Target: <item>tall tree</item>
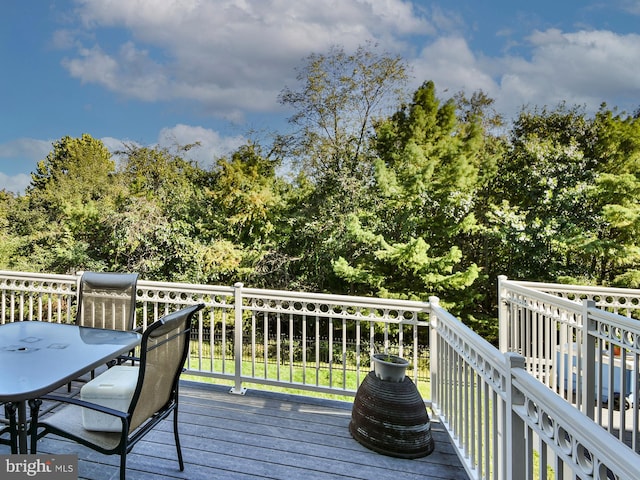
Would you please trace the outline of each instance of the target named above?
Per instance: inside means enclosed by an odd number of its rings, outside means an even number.
[[[593,148],[597,138],[593,125],[581,108],[561,105],[554,109],[523,110],[512,127],[509,150],[501,163],[498,176],[492,186],[490,197],[493,201],[487,217],[489,225],[493,225],[504,244],[494,246],[495,257],[503,259],[503,273],[515,278],[542,281],[556,281],[565,277],[580,278],[588,274],[584,260],[584,253],[577,240],[583,233],[598,230],[598,213],[590,191],[594,184],[600,161]]]
[[[287,255],[278,249],[278,239],[285,233],[277,227],[282,225],[279,219],[284,205],[282,194],[286,187],[284,181],[276,175],[276,170],[281,161],[279,155],[273,150],[265,155],[260,146],[252,141],[236,150],[230,158],[219,158],[212,175],[212,186],[207,191],[207,200],[209,208],[208,228],[211,233],[209,242],[215,250],[219,268],[227,265],[220,273],[249,283],[254,286],[276,288],[286,288],[286,271]]]
[[[237,243],[249,246],[268,243],[273,227],[272,211],[282,203],[278,192],[281,181],[276,177],[276,168],[281,160],[268,158],[263,155],[260,147],[253,142],[239,148],[230,159],[220,158],[217,162],[217,167],[213,177],[213,186],[208,196],[217,208],[217,222],[216,229],[225,233],[225,237],[232,239]]]
[[[200,239],[204,232],[207,207],[204,190],[211,184],[208,175],[191,162],[181,157],[181,148],[174,154],[167,149],[127,145],[124,151],[120,173],[128,194],[121,198],[116,212],[105,222],[110,229],[111,235],[106,245],[113,263],[117,268],[136,271],[148,279],[172,281],[191,281],[207,282],[211,279],[206,269],[208,264],[205,260],[207,247]]]
[[[369,138],[373,120],[382,113],[387,111],[401,99],[407,78],[406,67],[401,58],[377,53],[372,45],[360,46],[353,55],[346,53],[342,47],[334,47],[326,54],[311,54],[296,78],[304,85],[298,90],[284,89],[280,96],[281,103],[296,110],[289,122],[301,128],[294,135],[296,148],[295,153],[299,155],[305,168],[314,180],[330,179],[368,176],[369,172],[366,168],[369,149]]]
[[[336,273],[352,284],[356,291],[408,298],[425,298],[433,294],[456,300],[455,310],[459,312],[465,307],[464,291],[478,278],[479,270],[475,263],[464,258],[462,238],[473,230],[476,224],[473,210],[475,194],[479,188],[482,172],[494,159],[486,154],[483,128],[477,116],[470,116],[469,121],[459,120],[453,99],[443,103],[436,98],[434,82],[425,82],[414,94],[412,103],[403,106],[389,118],[376,125],[376,146],[378,155],[374,185],[379,207],[376,211],[361,211],[351,217],[349,231],[352,244],[351,256],[342,258],[333,263]]]
[[[101,141],[93,138],[88,134],[84,134],[79,138],[73,138],[66,136],[53,144],[53,149],[46,158],[38,163],[36,171],[32,175],[32,181],[26,191],[34,202],[40,202],[47,207],[50,211],[60,213],[106,197],[113,189],[113,175],[115,171],[115,163],[112,159],[110,153]]]
[[[84,133],[80,138],[64,137],[53,144],[53,149],[45,159],[39,162],[26,193],[32,212],[41,212],[40,219],[46,218],[46,228],[41,230],[37,224],[27,233],[30,237],[30,249],[35,256],[40,251],[45,252],[44,268],[58,272],[63,272],[86,268],[103,269],[105,264],[105,256],[101,254],[100,246],[104,241],[103,215],[113,208],[113,202],[118,192],[118,186],[115,180],[115,164],[108,149],[99,141]]]
[[[577,239],[576,244],[582,250],[590,280],[600,284],[612,284],[616,286],[636,288],[640,288],[640,203],[640,118],[612,112],[604,104],[594,119],[595,140],[593,144],[593,155],[599,159],[595,184],[588,190],[598,220],[593,230],[583,232]]]
[[[285,88],[280,97],[281,103],[294,109],[290,122],[298,128],[291,136],[289,144],[293,146],[289,154],[298,159],[301,173],[298,177],[301,195],[293,196],[299,203],[291,209],[291,231],[295,233],[288,246],[290,257],[299,259],[295,264],[296,277],[302,281],[304,288],[339,291],[344,284],[333,275],[330,263],[346,246],[344,242],[346,233],[344,220],[347,215],[370,202],[367,187],[373,180],[373,160],[370,141],[375,118],[387,113],[391,105],[396,106],[407,79],[406,66],[400,58],[378,53],[374,45],[364,45],[350,55],[340,47],[334,47],[326,54],[311,54],[297,75],[302,87],[296,90]]]

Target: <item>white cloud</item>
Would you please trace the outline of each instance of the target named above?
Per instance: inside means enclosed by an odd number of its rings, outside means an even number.
[[[420,55],[413,63],[414,73],[419,84],[427,80],[433,80],[436,86],[438,96],[447,98],[462,90],[469,92],[481,90],[491,95],[497,93],[498,87],[483,61],[476,57],[465,40],[461,37],[444,37],[437,40],[423,49]]]
[[[13,159],[14,162],[20,162],[20,159],[26,159],[30,161],[33,161],[34,165],[40,160],[44,159],[52,149],[52,142],[30,138],[19,138],[0,145],[0,159]]]
[[[632,14],[636,15],[640,15],[640,0],[623,0],[623,6],[622,4],[623,9]]]
[[[205,169],[211,167],[217,158],[228,155],[248,140],[242,136],[224,136],[213,130],[198,126],[179,124],[172,127],[166,127],[160,130],[155,147],[165,148],[174,153],[178,147],[184,147],[188,145],[194,145],[187,151],[178,153],[182,158],[195,161],[199,167]],[[124,159],[116,153],[125,151],[127,146],[137,147],[142,146],[137,142],[126,139],[119,139],[111,137],[104,137],[100,139],[105,146],[112,154],[115,162],[120,162]]]
[[[8,175],[0,171],[0,190],[4,190],[18,194],[23,194],[26,188],[30,183],[31,179],[30,175],[22,173],[15,175]]]
[[[212,130],[197,126],[193,126],[178,124],[173,127],[162,129],[158,137],[158,144],[163,147],[172,148],[172,147],[189,145],[198,142],[199,144],[183,154],[184,157],[196,161],[201,168],[207,168],[213,165],[214,160],[227,155],[246,142],[246,138],[241,136],[227,137],[223,137],[219,133]]]
[[[434,81],[440,97],[448,97],[461,90],[469,93],[480,89],[496,100],[495,108],[509,120],[513,118],[522,106],[545,106],[554,107],[564,100],[570,105],[584,105],[589,113],[594,113],[605,100],[611,107],[624,105],[636,109],[640,95],[640,71],[637,67],[640,63],[640,35],[632,34],[622,35],[607,31],[582,31],[567,33],[554,29],[537,31],[527,37],[529,57],[513,56],[490,58],[477,55],[463,37],[443,37],[426,46],[414,62],[414,68],[418,83],[429,79]]]
[[[228,155],[248,140],[242,136],[225,136],[213,130],[198,126],[178,124],[172,127],[163,128],[158,135],[157,145],[172,150],[176,147],[199,143],[188,151],[179,154],[185,158],[196,161],[200,168],[210,168],[217,158]],[[34,172],[39,161],[45,159],[52,149],[52,141],[27,138],[22,138],[0,145],[0,190],[4,189],[22,195],[32,179],[29,174],[20,172]],[[112,154],[115,161],[120,163],[121,159],[116,153],[124,150],[126,145],[139,146],[137,142],[126,139],[121,139],[110,137],[104,137],[99,139]]]
[[[209,113],[235,120],[242,120],[242,111],[264,112],[276,109],[277,95],[284,86],[294,81],[295,68],[310,52],[323,52],[336,43],[352,50],[370,40],[385,39],[385,47],[397,51],[403,47],[402,36],[434,34],[435,28],[419,16],[410,2],[399,0],[268,0],[254,1],[232,0],[184,0],[177,2],[158,0],[81,0],[78,6],[78,14],[84,30],[77,33],[77,44],[89,32],[97,39],[94,45],[81,47],[63,63],[71,74],[85,83],[96,83],[122,95],[148,101],[190,100]],[[123,44],[108,48],[110,28],[125,28],[131,37]],[[70,44],[68,31],[58,34],[60,44]]]
[[[640,95],[640,71],[636,67],[640,62],[640,35],[631,34],[621,35],[606,31],[581,31],[573,33],[564,33],[557,30],[549,30],[542,32],[535,32],[528,38],[532,51],[531,58],[507,58],[502,61],[502,74],[500,80],[500,105],[511,110],[520,105],[529,104],[554,106],[563,100],[569,104],[585,105],[588,111],[594,112],[603,101],[608,101],[611,107],[618,105],[632,105]]]
[[[116,56],[110,55],[97,45],[92,48],[81,48],[78,53],[80,56],[73,59],[64,59],[62,63],[72,76],[80,79],[82,83],[94,83],[121,94],[143,100],[151,101],[159,99],[166,87],[166,81],[160,67],[151,60],[147,51],[139,50],[131,42],[127,42],[121,46]]]
[[[30,184],[31,179],[30,174],[24,172],[34,172],[37,167],[37,163],[45,158],[52,149],[52,142],[30,138],[20,138],[6,143],[0,144],[0,190],[5,189],[12,192],[20,194],[24,193],[25,188]]]
[[[640,36],[601,30],[567,32],[558,30],[530,31],[527,26],[514,25],[504,37],[504,52],[519,52],[487,58],[469,44],[473,28],[461,14],[417,1],[397,0],[216,0],[77,0],[75,31],[68,27],[54,36],[54,44],[73,48],[64,63],[70,74],[85,83],[97,84],[122,96],[153,102],[187,102],[186,108],[241,124],[250,113],[274,113],[278,110],[277,95],[285,86],[295,84],[295,69],[312,52],[324,52],[334,45],[340,45],[349,51],[369,41],[378,42],[383,50],[404,56],[413,68],[417,86],[426,80],[435,80],[439,93],[482,90],[496,100],[495,108],[510,119],[524,105],[554,105],[561,101],[587,106],[592,112],[605,100],[612,106],[635,107],[639,93]],[[620,8],[640,13],[638,0],[621,0]],[[517,50],[507,48],[517,44]]]

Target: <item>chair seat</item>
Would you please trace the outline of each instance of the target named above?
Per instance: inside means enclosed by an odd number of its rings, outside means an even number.
[[[135,366],[116,365],[93,379],[82,387],[80,393],[80,399],[117,410],[126,412],[132,399],[139,377],[139,368]],[[117,417],[102,413],[92,409],[83,409],[82,422],[85,428],[89,430],[118,432],[122,431],[122,421]]]
[[[39,422],[40,426],[46,426],[61,430],[88,441],[106,450],[113,451],[117,449],[121,439],[121,433],[107,432],[102,432],[86,430],[78,420],[82,415],[82,407],[75,405],[69,405],[61,408]]]

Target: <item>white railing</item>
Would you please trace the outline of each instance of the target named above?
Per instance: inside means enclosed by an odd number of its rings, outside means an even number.
[[[520,353],[525,359],[526,369],[541,382],[573,404],[586,415],[633,448],[636,452],[640,452],[639,404],[640,356],[640,322],[632,317],[640,291],[630,290],[626,296],[621,289],[570,286],[564,293],[560,294],[564,285],[536,284],[529,282],[514,282],[501,277],[499,281],[500,309],[500,350]],[[623,316],[603,309],[620,310],[620,305],[626,305]]]
[[[576,396],[599,399],[591,386],[606,383],[599,368],[588,370],[589,355],[575,357],[577,367],[556,375],[556,358],[570,357],[563,365],[571,365],[573,349],[546,345],[552,341],[577,344],[577,352],[595,352],[596,342],[619,344],[624,350],[636,352],[638,339],[631,320],[596,308],[592,303],[581,304],[504,279],[500,279],[502,342],[519,352],[502,353],[439,306],[437,297],[429,298],[429,303],[245,288],[241,283],[231,287],[138,281],[136,324],[144,326],[168,312],[193,303],[204,302],[208,307],[199,312],[187,373],[203,378],[230,380],[234,393],[241,393],[247,384],[286,386],[293,389],[352,395],[369,368],[370,356],[378,349],[410,358],[413,367],[409,374],[420,387],[428,383],[422,366],[430,364],[431,395],[423,397],[448,430],[471,479],[526,480],[537,478],[623,479],[637,480],[640,469],[640,457],[618,437],[602,435],[603,429],[587,415],[552,391],[576,374]],[[0,271],[0,323],[24,320],[70,322],[74,320],[78,276],[50,275]],[[424,349],[421,343],[428,337],[429,347]],[[581,318],[589,318],[584,329]],[[593,379],[583,378],[592,371]]]
[[[392,353],[409,358],[412,366],[408,373],[424,393],[428,387],[428,303],[422,302],[246,288],[238,283],[232,287],[160,282],[139,280],[137,286],[136,325],[145,327],[162,316],[183,306],[203,302],[207,308],[200,310],[187,368],[190,375],[228,380],[234,384],[233,392],[243,392],[246,384],[268,385],[350,396],[355,395],[358,386],[370,369],[370,358],[377,350]],[[81,275],[48,275],[19,272],[0,271],[0,291],[2,298],[0,323],[23,320],[41,320],[69,323],[75,319],[77,283]]]
[[[449,432],[471,478],[499,480],[567,479],[611,479],[637,480],[640,470],[640,457],[629,447],[612,436],[602,434],[602,428],[531,375],[525,368],[525,358],[517,353],[502,353],[437,305],[433,298],[431,309],[432,407]]]
[[[578,302],[585,300],[591,300],[595,302],[597,306],[608,311],[626,316],[631,317],[634,311],[640,310],[640,289],[619,288],[595,286],[559,284],[549,283],[527,282],[520,281],[514,282],[508,282],[514,284],[537,291],[548,293],[559,297]],[[508,281],[507,277],[502,276],[498,279]]]
[[[68,323],[76,316],[72,306],[76,299],[76,292],[78,280],[77,276],[0,271],[0,324],[23,320],[35,320],[52,321]]]

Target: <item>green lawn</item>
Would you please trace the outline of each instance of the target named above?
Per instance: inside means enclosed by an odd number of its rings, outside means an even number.
[[[353,366],[348,366],[345,373],[341,364],[332,366],[327,363],[321,363],[316,371],[315,363],[305,366],[295,365],[290,369],[288,365],[272,363],[267,364],[266,373],[264,363],[256,361],[253,372],[251,361],[243,361],[242,368],[245,375],[260,379],[266,379],[272,381],[278,380],[314,386],[344,388],[348,390],[357,390],[359,383]],[[305,395],[315,397],[328,398],[352,401],[354,396],[329,394],[290,387],[280,387],[261,384],[259,380],[255,383],[245,383],[244,387],[272,391]],[[214,358],[213,369],[211,367],[211,359],[203,358],[200,366],[197,357],[191,356],[188,368],[211,372],[222,373],[222,361]],[[186,379],[208,383],[224,384],[233,385],[233,381],[190,374],[182,377]],[[430,399],[430,382],[421,380],[418,384],[418,390],[424,399]],[[226,360],[224,374],[231,374],[235,373],[235,363],[231,360]],[[362,381],[368,370],[362,370],[360,381]],[[425,376],[426,372],[420,375]]]

